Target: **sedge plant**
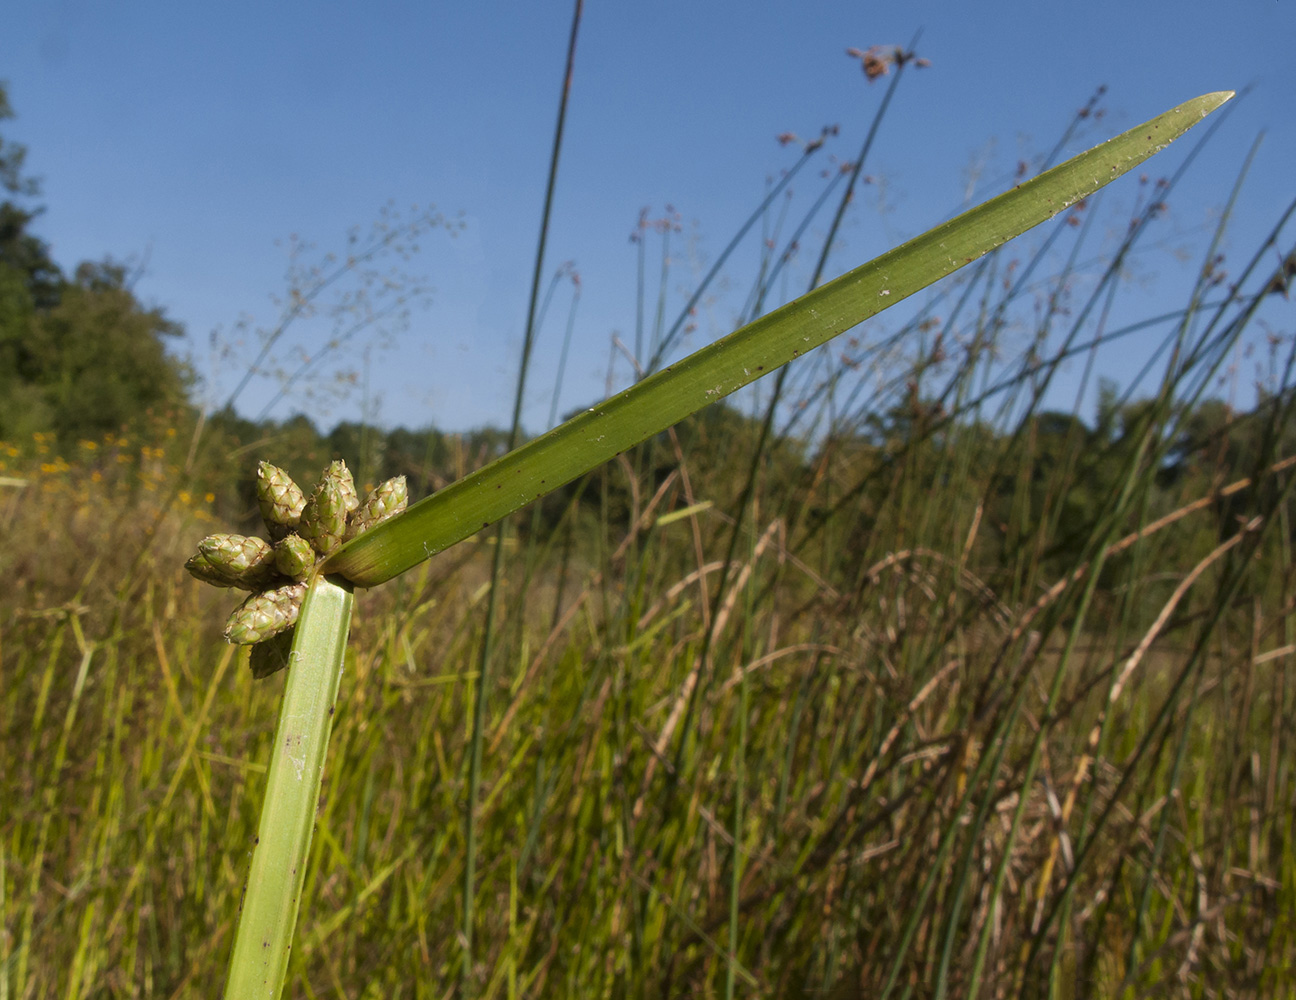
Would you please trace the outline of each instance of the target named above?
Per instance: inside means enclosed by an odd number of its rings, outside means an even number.
[[[193,574],[210,582],[253,591],[232,617],[226,638],[253,646],[253,672],[261,676],[289,666],[260,823],[228,973],[226,997],[277,997],[283,988],[306,868],[334,707],[339,690],[355,589],[378,586],[804,354],[1081,201],[1163,148],[1234,95],[1221,92],[1198,97],[1096,147],[872,260],[675,363],[405,510],[403,483],[387,482],[362,503],[341,464],[329,467],[309,498],[273,466],[261,464],[258,486],[271,541],[221,535],[207,539],[188,565]]]

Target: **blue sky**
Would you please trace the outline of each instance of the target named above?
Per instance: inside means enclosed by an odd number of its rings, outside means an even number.
[[[0,33],[0,73],[19,118],[0,125],[6,137],[29,146],[29,170],[43,180],[41,234],[63,266],[108,255],[144,264],[136,292],[186,326],[196,368],[217,401],[233,387],[238,371],[211,366],[210,333],[236,339],[240,316],[271,326],[287,263],[281,242],[294,233],[324,250],[344,250],[347,228],[372,223],[382,205],[432,204],[465,224],[457,238],[431,233],[406,267],[434,287],[432,300],[389,349],[370,352],[369,398],[381,424],[460,429],[508,420],[571,10],[567,3],[188,3],[13,0]],[[972,194],[977,201],[1002,189],[1019,157],[1045,152],[1099,84],[1107,84],[1106,115],[1065,150],[1070,155],[1204,91],[1251,88],[1173,203],[1166,234],[1189,238],[1211,222],[1257,133],[1268,134],[1243,194],[1228,247],[1241,262],[1296,191],[1296,6],[1289,0],[1042,4],[664,1],[638,5],[589,0],[582,25],[546,271],[573,260],[583,285],[560,410],[589,403],[604,391],[613,334],[634,338],[636,256],[629,238],[641,210],[674,205],[684,222],[671,287],[717,253],[795,153],[774,142],[780,132],[811,136],[828,123],[842,126],[830,154],[853,157],[882,93],[844,54],[846,47],[907,43],[921,30],[918,52],[933,65],[904,79],[866,171],[882,180],[857,200],[829,268],[837,274],[938,222],[966,203],[971,163],[987,164]],[[570,289],[563,285],[542,335],[524,419],[529,430],[544,428]],[[1169,254],[1141,262],[1148,310],[1182,301],[1182,269]],[[284,401],[276,417],[301,407],[323,426],[359,415],[362,396],[355,393],[337,404]],[[708,309],[692,347],[725,330],[743,296]],[[240,399],[240,409],[255,417],[274,390],[258,382]],[[1104,361],[1112,375],[1130,371],[1139,347]],[[731,288],[750,280],[750,255],[734,264]],[[1178,164],[1174,148],[1147,168],[1159,176]],[[1111,197],[1132,205],[1136,183],[1129,178]],[[299,335],[319,341],[326,333],[303,324]],[[630,377],[623,359],[614,372],[618,386]]]

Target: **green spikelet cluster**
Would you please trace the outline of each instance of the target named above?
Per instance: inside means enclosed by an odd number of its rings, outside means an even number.
[[[321,555],[327,555],[342,544],[347,523],[346,494],[342,486],[334,479],[326,478],[321,480],[304,506],[297,532]]]
[[[254,679],[263,679],[289,666],[292,644],[295,633],[295,625],[268,639],[254,645],[251,651],[249,663]]]
[[[220,587],[235,587],[256,592],[273,583],[276,575],[274,552],[270,545],[260,538],[231,534],[216,534],[203,539],[196,554],[184,564],[191,574],[204,581]]]
[[[284,470],[267,462],[263,461],[258,464],[256,490],[260,511],[272,539],[278,540],[297,528],[306,501],[302,491]]]
[[[339,489],[342,495],[344,508],[348,515],[358,507],[360,502],[352,474],[343,461],[339,460],[330,463],[321,478],[321,483],[332,483]]]
[[[225,630],[226,639],[231,643],[244,644],[259,643],[284,631],[295,625],[306,590],[305,584],[295,583],[251,595],[232,613]]]
[[[400,476],[386,481],[373,490],[352,515],[348,527],[347,539],[353,538],[371,527],[404,510],[408,502],[408,490],[405,476]]]
[[[293,633],[308,580],[320,560],[363,531],[405,509],[409,498],[405,477],[397,477],[381,484],[361,503],[350,469],[341,461],[332,461],[308,496],[283,469],[262,460],[257,467],[256,491],[259,507],[271,541],[237,534],[215,534],[203,539],[185,567],[195,578],[219,587],[245,589],[253,593],[233,612],[224,631],[228,642],[253,646],[250,665],[256,679],[268,676],[289,665]]]
[[[276,543],[274,547],[275,566],[281,575],[297,581],[302,581],[307,577],[316,559],[316,553],[308,541],[296,533],[288,535]]]

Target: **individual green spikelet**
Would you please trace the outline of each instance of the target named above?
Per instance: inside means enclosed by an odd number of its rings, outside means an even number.
[[[234,534],[215,534],[205,538],[199,543],[198,552],[185,563],[186,569],[197,578],[221,587],[235,587],[256,591],[272,584],[276,577],[275,556],[270,544],[259,538]]]
[[[272,539],[277,541],[296,529],[306,502],[303,492],[284,470],[263,460],[258,464],[256,487],[259,508]]]
[[[206,556],[200,552],[189,558],[184,565],[185,569],[197,579],[215,586],[225,588],[234,587],[235,583],[218,567],[209,562]]]
[[[310,543],[296,533],[292,533],[279,540],[274,547],[275,564],[279,573],[296,581],[304,581],[316,559],[316,554]]]
[[[268,677],[290,665],[291,648],[295,633],[295,625],[270,638],[253,645],[251,650],[249,664],[253,677],[258,680]]]
[[[326,469],[320,482],[333,482],[343,493],[345,510],[349,514],[360,506],[360,502],[352,474],[343,460],[334,460]]]
[[[303,509],[297,531],[321,555],[327,555],[342,544],[347,524],[346,495],[337,481],[326,476],[319,483]]]
[[[306,590],[305,584],[294,583],[250,596],[231,615],[224,633],[228,642],[243,645],[259,643],[271,638],[295,626]]]
[[[398,476],[386,481],[371,491],[366,499],[351,516],[345,536],[349,539],[355,537],[368,529],[405,509],[408,502],[408,490],[405,476]]]

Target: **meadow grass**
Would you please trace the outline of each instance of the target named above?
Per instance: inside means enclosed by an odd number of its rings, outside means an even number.
[[[1132,543],[1120,540],[1219,489],[1208,476],[1161,488],[1147,459],[1132,465],[1124,510],[1098,513],[1072,559],[1055,568],[1046,555],[1058,525],[1025,496],[1038,471],[1030,442],[1004,435],[884,454],[839,439],[804,464],[813,480],[772,506],[753,502],[723,594],[716,590],[737,482],[696,439],[679,453],[659,483],[651,455],[600,472],[553,532],[506,560],[482,752],[473,987],[480,996],[712,994],[732,975],[741,994],[874,996],[888,981],[926,991],[939,971],[957,996],[978,967],[986,995],[1037,994],[1051,977],[1064,997],[1160,987],[1188,995],[1276,990],[1293,960],[1290,529],[1281,475],[1247,491],[1247,514],[1277,526],[1234,531],[1235,510],[1215,501]],[[161,513],[157,498],[180,477],[182,443],[139,450],[127,463],[10,465],[28,485],[4,494],[6,594],[0,652],[4,747],[4,984],[10,996],[208,993],[222,978],[257,817],[280,685],[253,682],[242,653],[220,641],[221,602],[179,568],[195,537],[211,529],[201,502]],[[359,600],[289,979],[293,995],[444,995],[458,979],[466,846],[462,818],[491,544],[475,540]],[[1064,496],[1076,471],[1050,471],[1043,493]],[[1016,484],[1007,507],[993,499],[1004,470]],[[1099,542],[1110,550],[1102,573],[1084,569]]]
[[[1292,731],[1291,390],[1285,341],[1274,345],[1278,379],[1256,409],[1183,458],[1174,451],[1268,289],[1264,246],[1233,290],[1207,270],[1164,337],[1163,367],[1148,399],[1108,407],[1105,431],[1045,411],[1045,389],[1062,364],[1089,349],[1085,317],[1122,291],[1119,265],[1077,282],[1089,222],[1080,209],[1033,258],[988,257],[942,293],[940,311],[793,368],[777,408],[706,411],[555,494],[519,538],[478,536],[358,599],[289,972],[291,996],[917,996],[1274,995],[1295,960]],[[58,460],[45,439],[6,445],[0,500],[0,734],[5,764],[0,782],[0,998],[212,994],[223,980],[257,825],[283,678],[254,683],[243,652],[220,641],[226,601],[181,570],[197,539],[220,521],[186,469],[191,436],[182,428],[144,444],[113,439]],[[1128,254],[1172,184],[1150,191],[1111,259]],[[1007,321],[1028,295],[1043,305],[1025,333]],[[1026,283],[1070,239],[1047,283]],[[484,676],[486,601],[496,601]],[[641,340],[669,341],[664,319]]]

